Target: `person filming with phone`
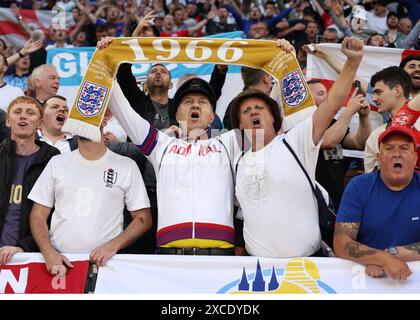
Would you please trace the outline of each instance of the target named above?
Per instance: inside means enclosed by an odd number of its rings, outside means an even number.
[[[364,150],[365,143],[372,130],[369,118],[370,107],[365,98],[360,92],[360,82],[356,81],[355,86],[356,88],[346,106],[342,109],[338,118],[333,120],[325,133],[323,141],[320,149],[316,171],[316,180],[328,191],[336,208],[339,206],[344,189],[344,182],[345,176],[350,164],[350,159],[343,156],[343,149],[358,150]],[[317,107],[327,99],[328,92],[324,84],[318,80],[309,80],[308,85]],[[351,120],[357,112],[359,120],[359,126],[357,132],[351,134],[349,127]]]

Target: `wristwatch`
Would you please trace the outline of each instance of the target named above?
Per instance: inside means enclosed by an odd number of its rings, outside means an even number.
[[[396,256],[398,253],[398,248],[396,246],[392,246],[387,249],[387,250],[391,255]]]

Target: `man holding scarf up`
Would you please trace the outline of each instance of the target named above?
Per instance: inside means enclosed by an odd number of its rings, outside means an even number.
[[[213,90],[206,81],[196,78],[187,81],[178,89],[174,97],[174,104],[176,111],[176,118],[180,126],[176,133],[180,138],[171,137],[154,128],[134,111],[124,96],[119,85],[115,81],[109,103],[112,112],[133,141],[153,165],[157,179],[158,224],[157,239],[158,252],[164,254],[234,255],[233,205],[234,199],[234,162],[242,152],[234,131],[227,132],[216,138],[211,138],[209,127],[215,116],[216,100]],[[290,52],[293,48],[287,41],[281,40],[277,43],[285,52]],[[106,48],[111,41],[109,37],[98,43],[98,48]]]
[[[236,186],[236,195],[243,212],[244,222],[244,237],[247,251],[252,255],[275,258],[284,257],[321,256],[321,236],[319,227],[317,203],[307,178],[287,146],[291,147],[308,174],[313,185],[315,181],[315,171],[319,150],[324,134],[333,118],[345,100],[363,55],[363,42],[355,38],[345,38],[342,44],[342,52],[347,58],[342,72],[334,84],[326,100],[320,104],[312,116],[298,124],[284,135],[277,134],[282,122],[282,118],[274,100],[256,90],[247,90],[238,95],[232,102],[231,119],[233,128],[241,128],[253,146],[238,163]],[[263,141],[258,141],[258,134],[263,134]]]

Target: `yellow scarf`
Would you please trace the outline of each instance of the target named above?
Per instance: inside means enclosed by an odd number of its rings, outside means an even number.
[[[124,62],[135,63],[149,63],[153,62],[166,63],[202,63],[242,65],[254,68],[262,69],[276,78],[281,85],[283,108],[286,116],[301,110],[314,104],[313,100],[295,57],[291,53],[286,53],[279,48],[274,41],[240,39],[236,40],[228,39],[194,38],[115,38],[108,48],[103,50],[96,50],[91,60],[87,71],[79,88],[78,93],[68,119],[63,128],[63,132],[68,132],[88,138],[96,142],[100,141],[100,127],[112,88],[113,81],[120,63]]]

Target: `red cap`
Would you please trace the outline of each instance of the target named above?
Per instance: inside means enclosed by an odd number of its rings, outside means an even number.
[[[409,138],[413,143],[416,148],[417,144],[416,138],[412,130],[402,126],[390,126],[379,136],[378,141],[378,147],[384,139],[388,136],[392,134],[398,134],[403,135]]]

